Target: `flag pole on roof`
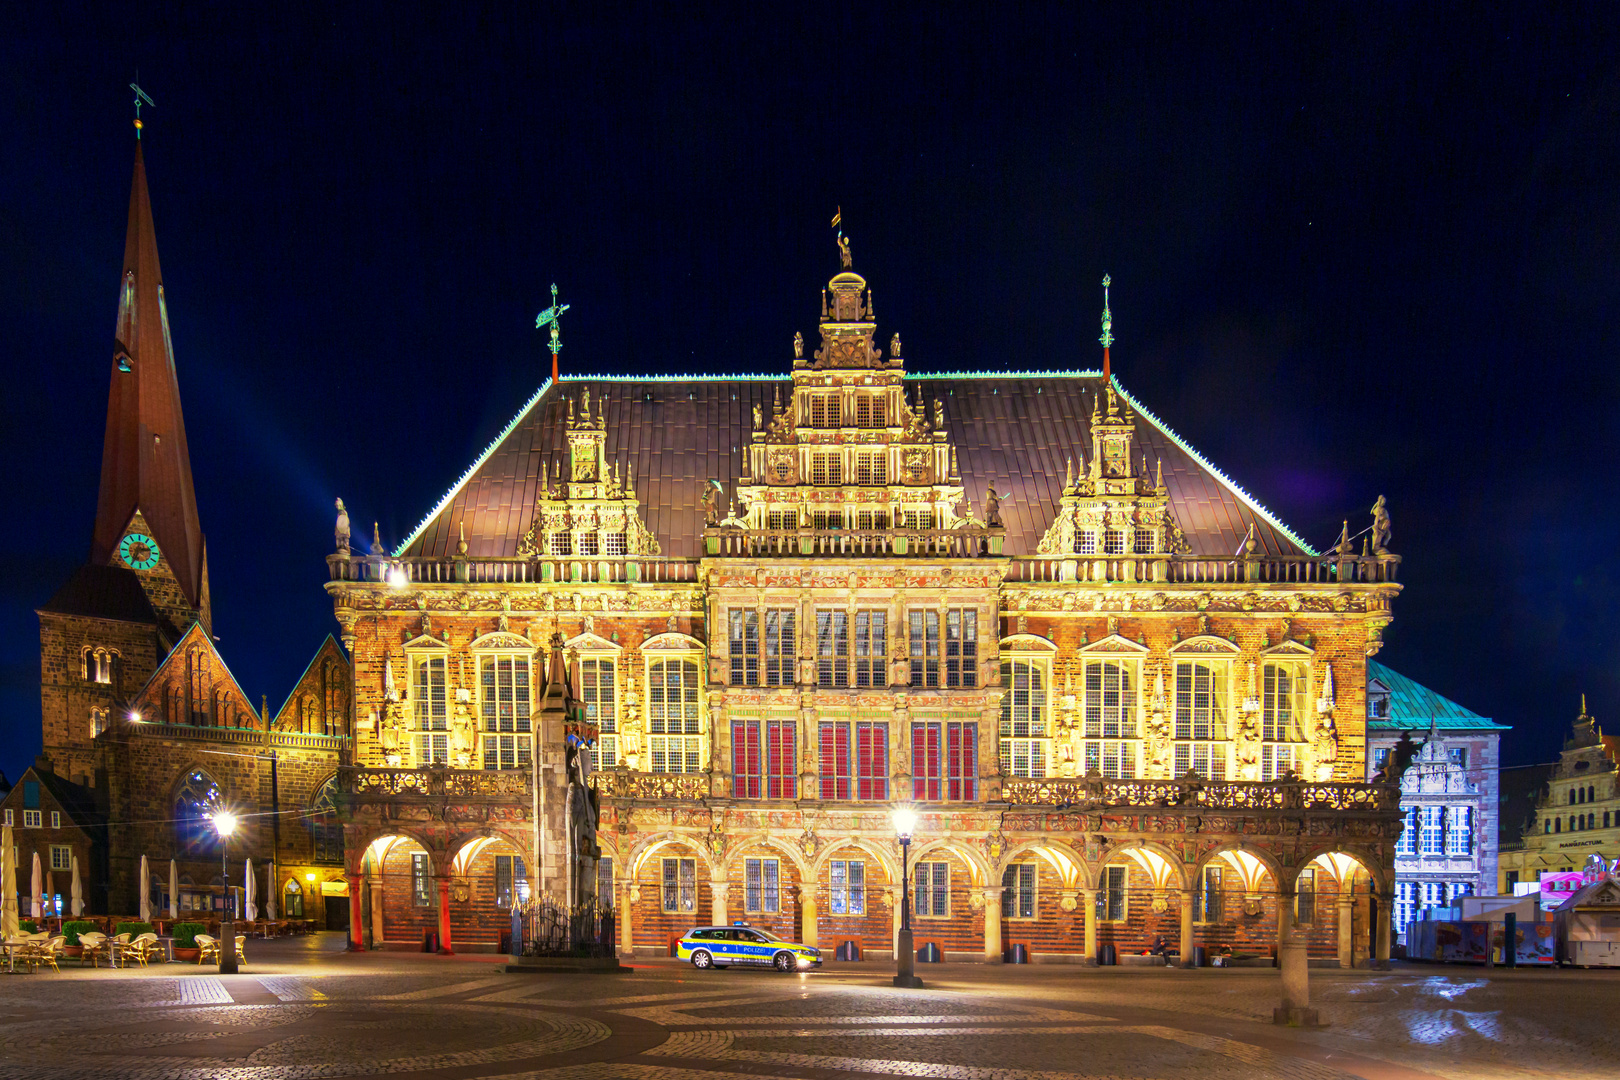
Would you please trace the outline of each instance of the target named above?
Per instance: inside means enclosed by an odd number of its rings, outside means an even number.
[[[1110,347],[1114,339],[1111,330],[1111,312],[1109,306],[1108,294],[1111,281],[1111,277],[1105,274],[1102,283],[1105,293],[1105,304],[1102,314],[1102,333],[1099,340],[1103,347],[1103,375],[1105,384],[1111,381]]]

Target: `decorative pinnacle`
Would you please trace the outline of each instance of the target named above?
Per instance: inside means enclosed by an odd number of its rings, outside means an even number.
[[[1111,332],[1111,312],[1109,307],[1108,292],[1111,281],[1110,275],[1105,275],[1102,282],[1105,292],[1105,306],[1102,313],[1102,334],[1099,340],[1105,349],[1111,346],[1114,338]]]

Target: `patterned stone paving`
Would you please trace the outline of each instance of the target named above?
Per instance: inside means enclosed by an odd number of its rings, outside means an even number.
[[[1416,967],[1389,973],[1312,973],[1313,995],[1331,1028],[1291,1032],[1263,1023],[1278,991],[1275,974],[961,967],[929,969],[927,991],[897,991],[875,964],[786,977],[766,972],[709,972],[655,962],[628,976],[502,975],[484,960],[379,954],[351,955],[257,944],[247,973],[229,977],[183,964],[126,972],[79,970],[0,979],[0,1080],[298,1080],[412,1073],[424,1080],[721,1080],[850,1080],[893,1075],[978,1080],[1026,1077],[1042,1080],[1228,1080],[1422,1080],[1430,1078],[1612,1077],[1620,1073],[1620,972],[1495,974]]]

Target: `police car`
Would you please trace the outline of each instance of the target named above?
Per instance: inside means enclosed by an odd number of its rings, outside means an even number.
[[[690,961],[697,969],[722,968],[732,965],[774,966],[777,970],[790,973],[820,966],[822,962],[820,949],[784,940],[766,931],[743,924],[728,926],[695,927],[681,938],[677,946],[677,958]]]

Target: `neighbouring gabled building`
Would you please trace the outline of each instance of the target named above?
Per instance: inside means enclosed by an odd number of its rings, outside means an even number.
[[[1620,855],[1620,737],[1604,734],[1587,709],[1583,694],[1580,710],[1558,759],[1541,773],[1525,770],[1525,787],[1534,789],[1534,812],[1513,844],[1504,844],[1501,859],[1504,892],[1520,883],[1539,882],[1545,874],[1573,874],[1584,869],[1589,855],[1601,855],[1613,865]]]
[[[1398,819],[1396,788],[1367,782],[1365,686],[1399,587],[1381,499],[1368,543],[1315,552],[1146,410],[1105,371],[908,376],[898,334],[880,348],[869,289],[843,246],[843,269],[822,290],[818,349],[796,334],[786,375],[564,378],[546,383],[411,535],[391,551],[351,552],[342,518],[327,587],[355,673],[355,762],[342,770],[347,855],[356,882],[412,874],[405,898],[382,904],[383,936],[408,938],[468,907],[444,884],[493,852],[537,889],[576,899],[594,892],[618,906],[622,952],[663,954],[694,923],[743,920],[813,943],[890,956],[900,914],[901,864],[890,811],[908,803],[921,813],[910,849],[916,941],[954,959],[998,960],[1015,945],[1054,961],[1141,950],[1160,934],[1190,962],[1196,947],[1268,952],[1293,923],[1307,927],[1313,953],[1349,964],[1387,956]],[[595,745],[589,756],[565,750],[566,723]],[[600,816],[596,836],[573,825],[594,805]]]
[[[1496,895],[1498,849],[1500,736],[1507,729],[1374,660],[1367,661],[1368,779],[1391,767],[1392,758],[1399,758],[1402,739],[1411,740],[1412,756],[1400,778],[1404,829],[1397,847],[1394,913],[1396,936],[1404,939],[1406,925],[1426,907],[1447,905],[1464,895]]]

